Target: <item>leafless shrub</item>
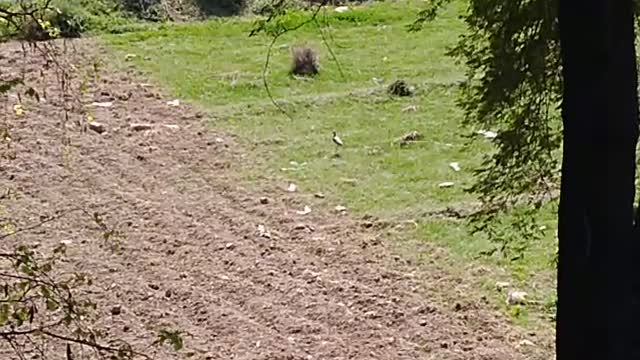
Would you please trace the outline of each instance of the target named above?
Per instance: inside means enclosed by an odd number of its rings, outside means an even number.
[[[310,47],[305,46],[303,47],[297,47],[293,49],[292,54],[292,65],[291,74],[299,76],[316,76],[319,72],[319,59],[317,53]]]

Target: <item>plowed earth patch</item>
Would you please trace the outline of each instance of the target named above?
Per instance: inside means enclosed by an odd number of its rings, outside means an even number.
[[[0,248],[7,252],[19,243],[32,244],[45,253],[64,240],[69,246],[66,261],[60,265],[64,271],[85,272],[95,279],[84,295],[96,300],[99,319],[93,326],[106,330],[109,338],[121,338],[142,349],[153,341],[157,330],[166,326],[184,331],[185,348],[176,353],[163,349],[157,359],[524,359],[548,358],[549,350],[540,345],[527,348],[517,346],[524,336],[480,301],[459,307],[442,300],[453,287],[445,274],[400,260],[373,229],[364,229],[348,216],[318,211],[300,216],[300,193],[288,193],[275,186],[241,189],[234,175],[242,167],[252,165],[231,136],[211,129],[207,117],[183,105],[174,106],[136,74],[104,70],[90,83],[81,103],[69,107],[69,120],[64,122],[59,86],[54,75],[46,75],[47,102],[23,98],[24,116],[15,116],[11,107],[18,101],[14,92],[3,98],[12,139],[10,146],[3,146],[0,161],[0,189],[11,194],[1,201],[3,215],[18,229],[40,222],[41,216],[63,215],[34,229],[3,239]],[[24,72],[26,81],[45,86],[39,75],[45,61],[34,51],[24,57],[19,45],[9,44],[1,48],[0,75],[4,78]],[[87,214],[99,213],[116,236],[105,243],[102,231]],[[73,88],[78,88],[88,63],[77,57]],[[87,113],[104,126],[102,135],[86,126]],[[18,359],[0,338],[0,358]],[[99,47],[87,42],[76,44],[82,54]],[[91,102],[112,102],[110,107],[91,106]],[[131,128],[132,123],[149,124],[143,130]],[[64,359],[64,352],[50,354],[52,359]],[[100,56],[108,64],[110,54]]]

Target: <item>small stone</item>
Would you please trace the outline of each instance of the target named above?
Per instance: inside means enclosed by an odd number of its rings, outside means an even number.
[[[460,166],[458,162],[453,162],[449,163],[449,165],[453,170],[457,172],[461,170]]]
[[[89,122],[88,127],[92,130],[99,134],[106,132],[106,126],[103,124],[98,122],[92,121],[93,122]]]
[[[160,286],[154,283],[150,283],[149,285],[148,283],[149,288],[153,289],[154,290],[159,290],[160,287],[158,287]]]
[[[323,193],[317,192],[319,193],[315,193],[314,196],[314,197],[322,199],[326,197],[325,196]]]
[[[261,197],[260,199],[260,203],[264,205],[268,204],[269,203],[269,199],[266,197]]]
[[[235,248],[235,245],[232,243],[227,243],[225,246],[226,249],[231,250]]]
[[[536,345],[531,341],[526,339],[519,342],[518,347],[532,347]]]
[[[305,205],[303,209],[304,210],[299,210],[295,212],[300,215],[305,215],[309,214],[312,211],[310,207]]]
[[[427,324],[427,320],[425,319],[420,319],[418,323],[421,326],[426,326]]]
[[[180,103],[179,99],[175,99],[175,100],[168,101],[166,105],[173,106],[175,107],[180,105]]]
[[[152,129],[153,126],[151,124],[145,123],[133,123],[129,125],[129,128],[134,131],[143,131]]]
[[[526,292],[520,291],[510,291],[506,299],[507,305],[521,305],[526,303],[526,298],[528,294]]]
[[[165,296],[166,298],[170,298],[173,294],[172,290],[171,289],[167,289],[165,292]]]
[[[123,326],[123,332],[127,332],[130,331],[130,327],[128,325],[124,325],[126,326]]]
[[[290,192],[295,192],[297,191],[297,187],[296,184],[292,183],[291,182],[288,186],[287,191]]]
[[[270,234],[271,233],[267,231],[265,226],[261,224],[259,224],[258,227],[258,233],[260,237],[269,238],[270,238],[273,236]]]
[[[113,306],[110,311],[112,315],[116,316],[121,314],[122,313],[122,309],[121,306]]]
[[[338,205],[333,209],[337,212],[346,212],[347,208],[346,207],[341,205]]]

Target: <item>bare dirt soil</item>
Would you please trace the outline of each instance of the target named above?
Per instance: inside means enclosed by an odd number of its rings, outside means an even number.
[[[177,353],[166,350],[157,359],[519,359],[550,359],[549,342],[516,329],[481,301],[458,303],[452,291],[463,279],[454,279],[433,266],[427,268],[401,260],[374,229],[365,229],[351,217],[317,211],[304,215],[297,214],[303,194],[282,191],[276,181],[263,187],[241,188],[236,178],[240,168],[252,165],[231,136],[214,131],[207,116],[182,104],[174,106],[135,71],[116,73],[110,66],[100,71],[99,79],[90,82],[80,104],[69,99],[70,117],[65,123],[59,84],[52,70],[42,82],[43,57],[33,52],[25,57],[19,46],[11,43],[0,48],[0,74],[4,79],[24,72],[26,80],[48,90],[46,103],[23,98],[24,116],[14,116],[13,105],[18,101],[14,93],[3,98],[5,119],[12,135],[11,144],[0,149],[0,191],[10,193],[0,204],[17,229],[39,222],[40,218],[79,208],[103,214],[106,224],[119,233],[120,249],[114,249],[113,239],[105,243],[100,229],[83,211],[72,211],[35,229],[3,240],[0,250],[7,251],[19,243],[36,244],[43,253],[63,240],[68,243],[68,259],[62,266],[69,271],[86,272],[95,279],[87,294],[97,302],[100,320],[94,325],[143,349],[154,340],[154,331],[166,326],[184,331],[185,348]],[[93,76],[86,73],[91,64],[74,59],[73,88]],[[88,113],[106,128],[102,135],[86,126]],[[0,358],[17,359],[5,343],[0,340]],[[76,43],[78,55],[99,47],[90,42]],[[150,129],[131,129],[131,123],[151,124]],[[113,103],[108,107],[90,106],[93,101]],[[523,339],[529,339],[536,345],[520,346]],[[101,57],[107,65],[112,54]]]

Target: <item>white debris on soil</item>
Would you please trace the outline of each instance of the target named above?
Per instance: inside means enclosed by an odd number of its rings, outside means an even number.
[[[531,341],[526,339],[519,342],[518,347],[532,347],[536,345]]]
[[[489,139],[491,140],[496,138],[497,137],[497,133],[492,131],[486,130],[480,130],[475,133],[482,135],[487,139]]]
[[[111,107],[113,104],[113,102],[93,102],[92,101],[91,106],[98,107]]]
[[[296,211],[297,214],[302,215],[306,215],[310,213],[311,212],[311,208],[310,207],[305,205],[303,210],[300,210]]]
[[[445,188],[452,187],[456,184],[453,182],[443,182],[437,185],[441,188]]]
[[[257,227],[258,231],[258,235],[261,237],[268,238],[270,239],[273,236],[270,234],[271,233],[267,231],[265,226],[261,224],[260,223]]]
[[[343,213],[341,212],[346,212],[347,208],[346,207],[341,205],[337,205],[334,209],[335,211],[339,212]]]
[[[525,304],[527,299],[526,298],[528,294],[526,292],[522,291],[511,291],[507,296],[506,303],[507,301],[507,305],[521,305]]]

